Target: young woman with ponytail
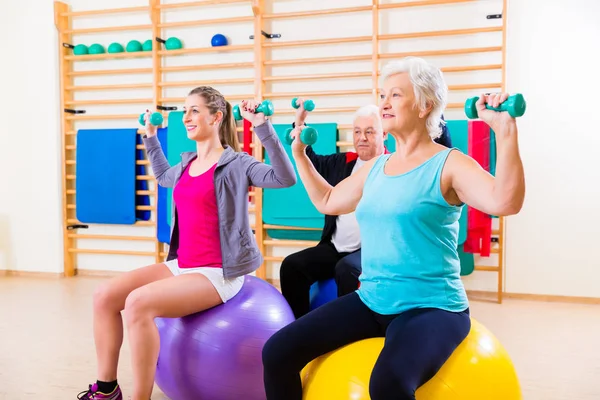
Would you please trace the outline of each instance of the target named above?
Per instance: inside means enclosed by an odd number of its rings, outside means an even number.
[[[248,186],[275,188],[290,187],[296,183],[295,171],[273,127],[263,114],[253,112],[259,103],[254,101],[242,101],[240,108],[243,117],[253,124],[253,128],[269,156],[271,164],[267,165],[240,151],[236,127],[231,106],[217,90],[204,86],[193,89],[186,98],[183,119],[188,138],[196,142],[197,151],[183,153],[181,162],[170,167],[157,138],[157,128],[146,122],[146,133],[143,140],[158,185],[173,188],[172,230],[169,253],[166,262],[148,266],[122,274],[99,288],[94,295],[94,335],[97,353],[98,371],[97,382],[78,395],[78,399],[123,400],[123,395],[117,381],[118,356],[123,339],[122,310],[127,327],[131,351],[134,385],[131,400],[148,400],[152,392],[159,349],[159,334],[154,322],[155,317],[175,318],[203,311],[227,301],[239,292],[244,282],[244,276],[256,270],[263,261],[250,227],[248,215]]]

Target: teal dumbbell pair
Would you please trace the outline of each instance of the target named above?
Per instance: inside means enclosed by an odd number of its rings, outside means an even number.
[[[305,127],[299,136],[301,142],[306,145],[312,145],[317,142],[318,134],[315,128],[309,127]],[[303,102],[303,106],[306,111],[310,112],[315,109],[315,104],[313,100],[308,99]],[[293,131],[293,127],[286,130],[285,139],[286,143],[289,145],[293,142],[293,138],[291,136],[291,132]],[[300,106],[300,104],[297,97],[292,99],[291,104],[294,109],[298,109]]]
[[[506,101],[500,104],[499,107],[493,107],[486,103],[486,109],[504,112],[508,112],[510,116],[514,118],[521,117],[526,112],[526,102],[522,94],[519,93],[514,95],[509,96]],[[466,116],[470,119],[474,119],[478,118],[478,113],[476,104],[480,97],[471,97],[465,103],[464,109]]]
[[[162,124],[163,122],[163,116],[160,112],[155,112],[150,115],[149,120],[150,124],[154,126],[158,126]],[[140,125],[145,126],[145,124],[144,117],[146,113],[142,113],[139,117],[138,121]]]
[[[265,100],[255,109],[254,113],[262,113],[266,116],[272,116],[274,113],[274,106],[270,100]],[[243,118],[238,104],[233,107],[233,114],[236,121],[240,121]]]

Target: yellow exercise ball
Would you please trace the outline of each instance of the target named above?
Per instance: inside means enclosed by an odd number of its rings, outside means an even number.
[[[467,337],[458,347],[436,375],[416,391],[416,400],[522,400],[520,386],[512,363],[505,349],[489,330],[472,318],[471,329]],[[370,400],[369,391],[369,382],[372,370],[384,344],[384,338],[372,338],[350,344],[317,358],[309,363],[301,372],[303,388],[303,400]]]

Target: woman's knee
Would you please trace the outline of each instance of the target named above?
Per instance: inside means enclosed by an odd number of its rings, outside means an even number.
[[[94,311],[97,312],[109,311],[120,312],[123,308],[123,299],[120,297],[118,292],[114,290],[110,282],[97,287],[94,292],[93,297],[93,303]]]
[[[125,301],[124,315],[127,325],[131,325],[151,316],[150,298],[151,298],[143,288],[139,288],[132,291],[127,297]]]

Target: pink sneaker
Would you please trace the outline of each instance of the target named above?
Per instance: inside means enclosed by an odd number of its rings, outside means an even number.
[[[93,383],[95,384],[89,385],[89,390],[79,393],[77,399],[80,400],[123,400],[123,396],[120,388],[118,385],[112,392],[108,393],[103,393],[98,391],[97,383]]]

